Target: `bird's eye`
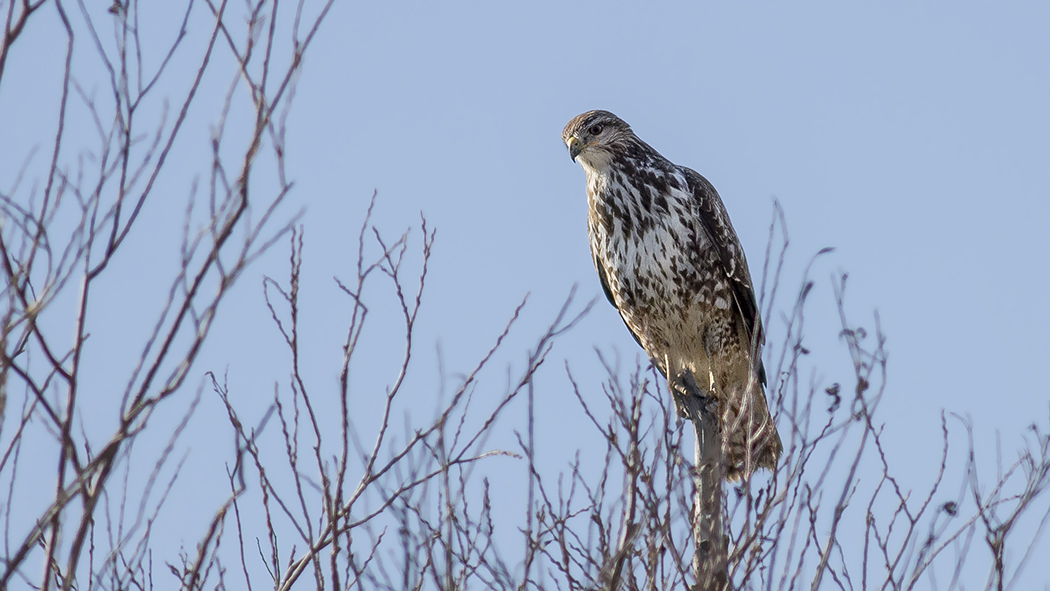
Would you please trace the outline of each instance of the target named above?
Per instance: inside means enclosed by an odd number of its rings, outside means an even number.
[[[592,135],[597,135],[601,133],[603,129],[602,125],[598,124],[596,124],[591,127],[589,131]]]

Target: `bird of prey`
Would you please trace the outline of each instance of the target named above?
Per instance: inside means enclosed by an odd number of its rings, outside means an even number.
[[[718,193],[704,177],[689,168],[673,164],[635,135],[628,124],[610,112],[597,110],[578,115],[565,126],[562,137],[573,160],[581,164],[587,175],[588,221],[591,252],[605,294],[620,314],[631,333],[669,382],[679,415],[688,416],[679,396],[699,396],[715,404],[724,446],[724,475],[733,481],[762,467],[775,469],[782,445],[767,406],[764,392],[765,374],[760,355],[764,335],[745,255]]]

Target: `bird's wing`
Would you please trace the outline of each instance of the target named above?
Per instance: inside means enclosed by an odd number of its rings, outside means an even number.
[[[606,297],[613,306],[618,308],[616,301],[609,285],[604,266],[603,266],[598,258],[592,254],[594,263],[600,280],[601,286]]]
[[[620,314],[621,318],[628,330],[639,346],[645,349],[640,337],[634,330],[623,314],[616,302],[607,277],[605,268],[601,263],[597,257],[594,257],[594,263],[604,293],[609,301]]]
[[[742,246],[732,226],[727,212],[716,190],[710,182],[700,174],[686,167],[679,167],[686,179],[689,190],[694,197],[693,202],[695,216],[716,252],[732,288],[738,309],[744,321],[748,336],[753,339],[757,334],[757,342],[761,345],[764,341],[764,333],[748,267]],[[759,362],[760,379],[765,383],[764,366]]]

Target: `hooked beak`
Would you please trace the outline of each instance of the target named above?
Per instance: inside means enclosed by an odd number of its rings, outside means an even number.
[[[577,137],[574,136],[569,138],[567,145],[571,159],[575,162],[578,155],[583,151],[584,145],[579,141]]]

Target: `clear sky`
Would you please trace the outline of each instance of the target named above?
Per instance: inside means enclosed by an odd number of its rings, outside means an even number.
[[[849,272],[848,307],[854,320],[869,327],[876,310],[888,339],[889,379],[882,415],[889,455],[921,488],[939,460],[940,411],[974,415],[978,443],[992,449],[999,429],[1005,458],[1012,459],[1026,425],[1050,417],[1044,372],[1050,355],[1048,297],[1050,198],[1050,4],[1043,2],[739,2],[336,3],[307,58],[289,121],[289,167],[296,184],[286,215],[305,207],[306,253],[305,316],[317,355],[308,361],[318,388],[334,388],[348,303],[329,278],[349,278],[356,259],[356,235],[369,197],[378,190],[377,224],[393,236],[425,216],[438,235],[420,325],[419,397],[433,396],[438,347],[449,375],[465,372],[485,352],[525,293],[532,294],[523,322],[491,379],[500,391],[505,364],[517,364],[575,283],[584,301],[602,294],[587,250],[584,173],[569,157],[559,136],[565,123],[580,112],[599,108],[615,112],[663,155],[706,176],[720,192],[757,275],[776,199],[784,207],[791,243],[785,275],[789,295],[811,255],[824,246],[837,248],[812,270],[818,283],[807,331],[824,386],[851,375],[831,301],[830,275]],[[579,427],[562,360],[597,381],[594,348],[619,352],[627,365],[641,352],[603,296],[591,314],[556,348],[549,369],[539,376],[541,459],[554,467],[566,465],[573,449],[598,445],[595,432]],[[287,382],[279,340],[259,295],[261,277],[286,275],[284,244],[258,262],[226,306],[197,372],[228,369],[233,389],[269,397],[274,382]],[[209,112],[193,113],[200,131],[190,136],[138,232],[155,233],[158,251],[138,250],[120,262],[136,280],[112,286],[113,292],[139,294],[104,307],[96,321],[155,318],[165,282],[149,287],[178,253],[158,248],[172,238],[193,177],[206,174]],[[0,96],[0,187],[8,190],[30,146],[48,146],[39,122],[54,119],[44,72],[61,65],[62,50],[34,29],[34,55],[15,54]],[[401,335],[377,318],[368,336],[375,340],[361,366],[381,369]],[[142,335],[124,340],[113,334],[112,364],[129,366]],[[192,454],[230,437],[201,417]],[[82,83],[101,92],[106,84],[86,56]],[[357,374],[359,388],[379,388],[394,376]],[[221,99],[230,78],[216,77],[203,88]],[[1035,563],[1027,572],[1032,582],[1050,580],[1046,564]],[[767,318],[772,343],[783,323]]]

